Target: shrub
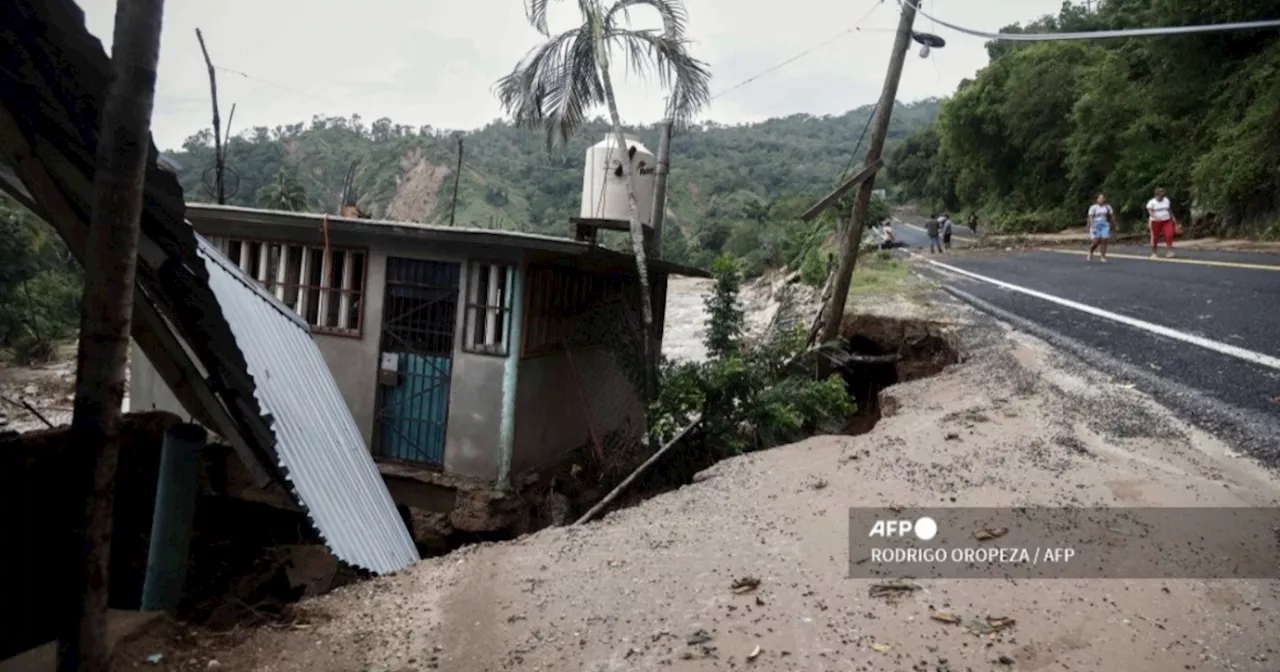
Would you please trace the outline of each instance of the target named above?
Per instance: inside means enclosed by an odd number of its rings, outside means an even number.
[[[827,267],[818,248],[814,246],[806,252],[799,270],[801,280],[807,284],[816,287],[820,287],[825,283],[827,275]]]
[[[664,442],[701,413],[703,426],[690,447],[709,461],[796,441],[820,431],[833,431],[855,410],[842,381],[838,376],[814,381],[811,368],[801,363],[806,341],[803,327],[760,344],[748,345],[742,341],[743,315],[737,300],[741,277],[736,260],[728,256],[718,259],[713,270],[716,279],[715,292],[708,299],[707,341],[709,360],[696,363],[664,363],[661,369],[662,388],[649,414],[654,431]]]

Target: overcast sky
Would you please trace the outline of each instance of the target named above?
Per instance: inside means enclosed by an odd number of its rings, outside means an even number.
[[[367,123],[385,115],[398,123],[449,129],[475,129],[503,115],[491,88],[541,37],[525,21],[521,0],[172,0],[166,4],[153,132],[160,148],[177,148],[187,136],[210,125],[209,84],[194,29],[202,28],[214,64],[249,76],[218,72],[219,98],[225,119],[232,103],[237,104],[233,131],[310,120],[314,114],[361,115]],[[898,14],[895,0],[686,0],[695,55],[711,65],[715,95],[856,25],[863,28],[715,100],[701,117],[723,123],[749,122],[798,113],[837,114],[876,100],[881,86]],[[919,18],[915,29],[940,33],[949,43],[927,60],[910,54],[897,98],[904,101],[947,95],[987,62],[982,42]],[[925,11],[961,25],[990,31],[1057,10],[1062,0],[926,0]],[[618,85],[620,110],[626,122],[652,122],[662,115],[662,94],[658,86],[631,78]],[[90,30],[110,49],[115,0],[81,0]],[[574,26],[576,2],[553,2],[552,31]],[[656,18],[638,10],[632,17],[641,28],[657,24]]]

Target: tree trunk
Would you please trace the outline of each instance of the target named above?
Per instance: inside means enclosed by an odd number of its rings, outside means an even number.
[[[109,564],[119,435],[134,294],[136,262],[146,163],[150,149],[150,129],[164,0],[119,0],[115,20],[110,76],[101,111],[101,125],[95,163],[93,211],[86,248],[75,402],[69,443],[74,450],[70,473],[82,489],[84,505],[76,540],[80,566],[71,574],[63,629],[59,636],[58,672],[107,672],[110,653],[106,625],[109,590]]]
[[[627,158],[627,146],[605,56],[601,54],[600,65],[603,86],[610,114],[614,134],[622,157],[620,161],[626,186],[630,221],[630,233],[634,255],[636,259],[641,298],[644,383],[645,398],[646,402],[652,401],[656,394],[656,377],[655,372],[657,357],[653,351],[653,317],[652,298],[648,273],[643,226],[639,219],[638,204],[635,192],[634,176],[630,162]]]

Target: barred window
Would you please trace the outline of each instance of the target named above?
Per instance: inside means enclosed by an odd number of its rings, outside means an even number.
[[[466,322],[463,345],[465,351],[476,353],[504,356],[509,352],[511,299],[510,295],[515,269],[513,265],[473,261],[469,265],[467,284]]]
[[[219,249],[248,276],[254,279],[307,322],[315,333],[360,337],[362,332],[363,294],[367,270],[367,254],[364,250],[330,247],[327,255],[324,247],[268,241],[226,238],[209,238]]]

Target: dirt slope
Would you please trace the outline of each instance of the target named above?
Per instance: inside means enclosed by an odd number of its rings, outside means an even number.
[[[422,150],[418,147],[401,158],[402,175],[399,180],[395,194],[387,206],[385,218],[398,221],[429,222],[433,219],[437,205],[437,195],[444,180],[452,171],[448,166],[432,164],[426,159]]]
[[[932,580],[897,604],[868,597],[868,581],[846,579],[848,506],[1023,505],[1199,506],[1275,504],[1278,481],[1209,437],[1179,422],[1135,390],[1062,362],[1038,341],[1012,334],[960,308],[950,308],[967,360],[940,376],[890,388],[900,410],[864,436],[819,438],[719,463],[699,482],[581,528],[553,528],[511,543],[482,545],[422,563],[403,574],[350,588],[308,604],[315,623],[305,628],[257,632],[229,650],[236,638],[187,638],[171,669],[205,669],[211,658],[226,670],[527,670],[926,670],[933,672],[1008,670],[1241,670],[1274,671],[1278,581],[1067,581]],[[986,639],[930,619],[931,610],[1017,619],[1014,628]],[[115,669],[133,669],[146,654],[172,644],[152,638],[121,650]],[[729,583],[747,574],[763,580],[755,593],[735,595]]]

